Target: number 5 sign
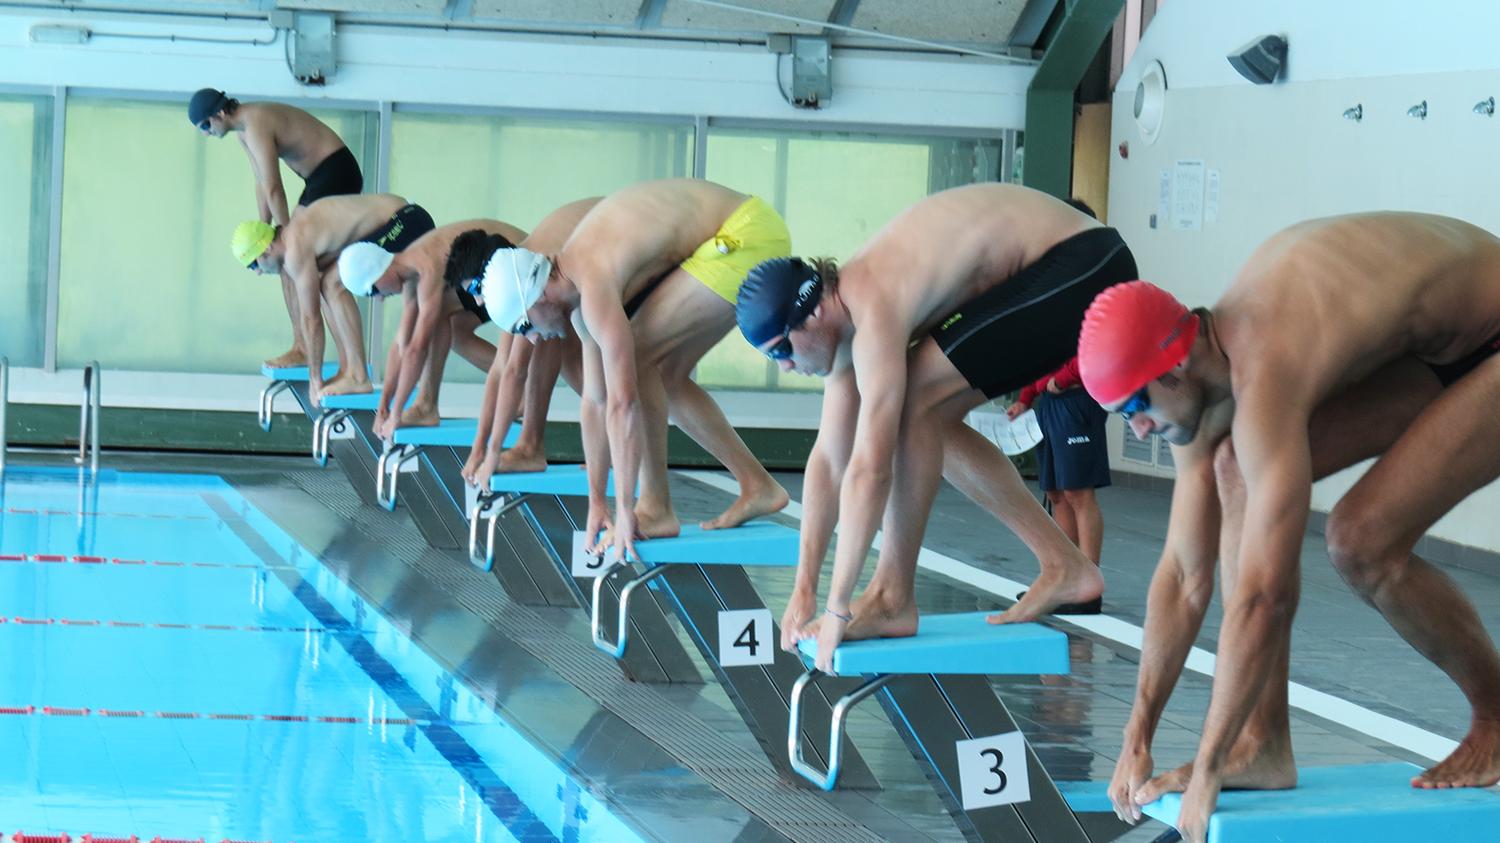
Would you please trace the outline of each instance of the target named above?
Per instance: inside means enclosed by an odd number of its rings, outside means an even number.
[[[603,554],[593,555],[586,552],[587,540],[585,531],[574,531],[572,538],[571,569],[572,576],[576,578],[595,578],[600,577],[606,567]]]
[[[1020,731],[956,742],[963,810],[969,810],[1028,801],[1030,797],[1025,741]]]
[[[774,663],[774,632],[769,609],[759,609],[719,611],[718,618],[719,661],[724,667],[770,664]]]

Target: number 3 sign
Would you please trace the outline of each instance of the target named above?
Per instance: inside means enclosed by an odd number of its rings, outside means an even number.
[[[1025,741],[1020,731],[956,742],[963,809],[968,810],[1029,801],[1030,797]]]

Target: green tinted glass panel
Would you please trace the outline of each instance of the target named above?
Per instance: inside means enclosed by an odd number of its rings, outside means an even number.
[[[16,366],[41,366],[44,361],[49,193],[51,165],[51,100],[44,98],[0,96],[0,230],[6,233],[4,248],[0,248],[0,299],[6,303],[0,310],[0,354]]]
[[[468,219],[492,217],[528,231],[555,208],[581,198],[604,195],[641,181],[692,175],[693,128],[683,124],[558,120],[398,111],[393,115],[390,180],[391,190],[429,209],[438,225]],[[457,358],[450,359],[444,380],[482,383],[484,374]],[[385,307],[383,334],[387,342],[395,335],[401,306],[393,299]],[[479,335],[492,342],[497,330],[488,324]]]
[[[237,137],[207,138],[187,123],[181,103],[69,98],[65,144],[57,359],[62,366],[80,366],[97,357],[115,369],[204,373],[245,373],[257,371],[261,360],[287,350],[291,332],[279,284],[274,278],[257,276],[236,265],[229,251],[230,234],[237,223],[257,217],[251,166]],[[313,114],[339,132],[359,160],[365,161],[366,124],[375,118],[363,112],[314,110]],[[301,191],[302,180],[283,166],[282,179],[292,203]]]

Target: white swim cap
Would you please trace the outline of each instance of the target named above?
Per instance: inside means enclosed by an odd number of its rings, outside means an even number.
[[[394,255],[375,243],[367,241],[359,241],[348,246],[342,250],[338,259],[338,269],[342,283],[353,295],[366,297],[374,295],[376,283],[393,261]]]
[[[553,264],[546,256],[518,247],[497,249],[490,258],[485,268],[481,286],[481,294],[491,319],[501,330],[516,334],[516,327],[525,319],[527,311],[540,298]]]

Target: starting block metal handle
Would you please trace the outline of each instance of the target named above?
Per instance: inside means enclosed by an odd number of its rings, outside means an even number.
[[[330,442],[334,426],[349,417],[349,412],[342,410],[322,412],[314,421],[313,430],[313,458],[320,467],[325,467],[329,456]]]
[[[273,406],[275,398],[282,392],[289,388],[289,383],[285,381],[272,381],[260,393],[257,421],[263,431],[270,432],[273,422]]]
[[[420,454],[421,448],[417,446],[399,445],[382,451],[377,463],[377,487],[376,494],[377,502],[388,511],[394,511],[397,499],[397,485],[401,468]]]
[[[593,599],[591,609],[591,627],[594,644],[602,651],[617,659],[622,658],[628,646],[628,609],[631,598],[636,589],[666,572],[669,565],[656,565],[633,579],[622,588],[619,595],[615,642],[611,643],[603,633],[601,605],[605,581],[617,571],[629,567],[624,562],[616,562],[603,570],[595,580],[593,587]]]
[[[478,536],[478,529],[481,519],[489,519],[493,533],[494,519],[487,515],[495,500],[493,496],[481,491],[476,506],[469,512],[469,519],[468,556],[471,563],[482,570],[489,571],[493,564],[492,554],[487,554],[486,558],[481,559],[477,554]]]
[[[807,762],[803,756],[801,736],[802,704],[804,692],[824,674],[820,670],[810,669],[797,679],[792,689],[788,719],[788,757],[791,768],[808,781],[825,791],[832,791],[836,785],[842,763],[843,736],[847,717],[853,707],[876,692],[892,678],[891,673],[874,676],[838,700],[832,708],[828,754],[828,769],[822,772]]]
[[[482,570],[488,572],[493,569],[496,531],[499,518],[524,503],[530,494],[517,494],[508,498],[504,493],[498,494],[481,492],[478,504],[469,515],[469,558],[471,563]],[[481,519],[487,522],[486,550],[482,559],[478,554],[478,525]],[[497,500],[501,505],[495,507]]]

